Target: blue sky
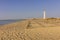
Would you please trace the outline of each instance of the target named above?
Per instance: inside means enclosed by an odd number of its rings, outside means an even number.
[[[60,0],[0,0],[0,20],[9,19],[17,19],[30,18],[42,18],[43,14],[43,11],[45,8],[46,12],[46,16],[49,17],[60,17]]]

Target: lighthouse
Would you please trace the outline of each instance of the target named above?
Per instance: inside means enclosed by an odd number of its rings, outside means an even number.
[[[46,17],[46,11],[44,9],[43,14],[43,19],[47,18]]]

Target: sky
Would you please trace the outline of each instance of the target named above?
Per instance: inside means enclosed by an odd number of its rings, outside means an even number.
[[[60,0],[0,0],[0,20],[11,19],[19,19],[32,18],[42,18],[43,16],[43,11],[45,8],[46,12],[46,17],[60,17]]]

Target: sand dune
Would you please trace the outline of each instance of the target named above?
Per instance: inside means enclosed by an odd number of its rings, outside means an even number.
[[[0,27],[0,40],[60,40],[60,19],[54,18],[50,18],[46,19],[28,19],[24,21],[14,23],[3,25]]]

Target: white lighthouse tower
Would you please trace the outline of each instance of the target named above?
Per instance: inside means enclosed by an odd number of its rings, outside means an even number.
[[[46,17],[46,11],[44,9],[43,14],[43,19],[47,18]]]

